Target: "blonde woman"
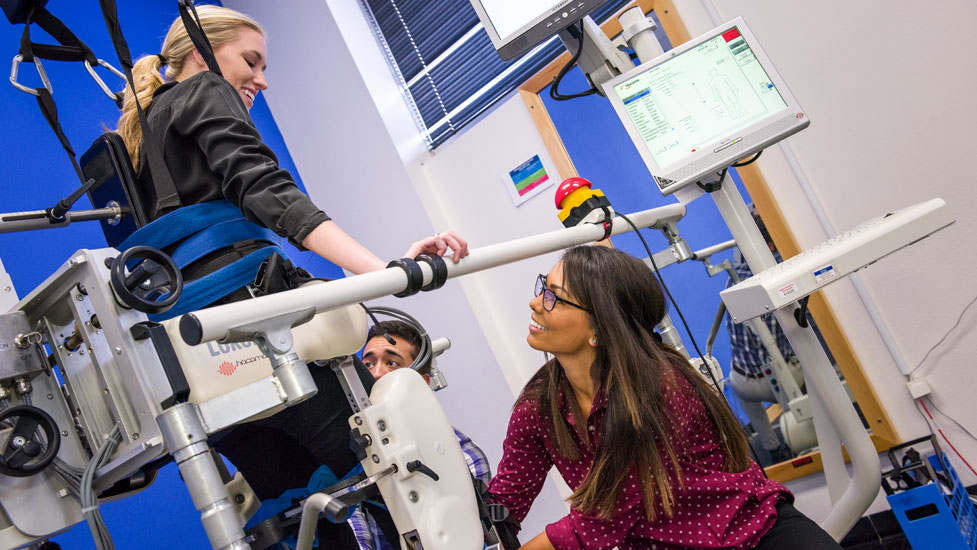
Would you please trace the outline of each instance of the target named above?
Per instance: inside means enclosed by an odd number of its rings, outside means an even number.
[[[179,18],[170,27],[159,54],[142,57],[134,64],[135,95],[127,88],[118,128],[137,173],[137,184],[149,199],[152,220],[158,219],[186,207],[223,200],[239,209],[243,219],[287,238],[300,249],[307,249],[356,274],[385,268],[387,264],[344,232],[299,189],[289,173],[279,167],[275,155],[263,141],[248,114],[258,94],[269,87],[265,76],[267,53],[264,31],[251,17],[220,6],[197,6],[201,26],[211,44],[222,75],[210,72]],[[315,368],[311,371],[319,389],[314,397],[269,418],[236,427],[214,437],[214,446],[242,472],[262,501],[279,498],[285,491],[306,487],[312,475],[325,466],[340,478],[358,464],[350,448],[347,420],[352,413],[335,375],[329,369]],[[134,98],[146,109],[149,126],[162,146],[164,160],[172,176],[181,206],[161,209],[147,158]],[[247,239],[202,257],[183,268],[184,280],[194,281],[269,245]],[[466,241],[450,231],[412,243],[403,256],[412,257],[422,253],[444,254],[450,248],[456,262],[468,254]],[[329,548],[358,549],[355,539],[347,524],[334,525],[322,520],[318,532]],[[247,290],[239,286],[213,304],[248,298]],[[373,378],[360,363],[359,377],[369,391]],[[400,547],[396,531],[388,535],[395,549]]]

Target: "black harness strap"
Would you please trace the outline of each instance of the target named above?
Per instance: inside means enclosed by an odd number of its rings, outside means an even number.
[[[214,54],[212,45],[202,28],[200,21],[192,0],[179,0],[180,16],[190,39],[207,64],[209,70],[218,75],[222,76],[218,63]]]
[[[150,127],[144,111],[140,103],[136,100],[137,111],[143,135],[143,146],[149,166],[151,178],[156,191],[157,203],[150,214],[150,219],[156,218],[162,210],[179,208],[182,204],[172,177],[163,159],[161,143]],[[119,24],[117,9],[115,0],[99,0],[105,22],[121,65],[133,94],[136,88],[132,74],[133,63],[129,49]]]
[[[37,59],[45,59],[61,61],[88,61],[97,65],[98,61],[91,50],[72,33],[65,25],[42,6],[35,6],[27,16],[19,52],[22,59],[40,66]],[[82,185],[80,189],[67,198],[63,199],[54,207],[47,209],[48,215],[54,223],[64,221],[64,216],[71,206],[94,182],[86,180],[77,161],[75,152],[59,121],[56,104],[47,86],[32,89],[42,114],[64,149]],[[34,44],[30,38],[30,28],[32,23],[36,23],[58,41],[60,45]]]

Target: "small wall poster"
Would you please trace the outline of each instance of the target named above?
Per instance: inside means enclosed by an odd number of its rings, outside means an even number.
[[[518,206],[543,191],[553,183],[553,179],[548,175],[539,156],[535,155],[507,173],[505,179],[507,189],[515,205]]]

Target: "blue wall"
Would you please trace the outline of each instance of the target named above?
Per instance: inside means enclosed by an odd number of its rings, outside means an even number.
[[[58,141],[44,119],[33,97],[6,84],[0,86],[0,122],[5,129],[0,135],[0,151],[5,152],[0,179],[0,213],[44,209],[72,192],[80,183]],[[164,549],[210,548],[199,520],[174,464],[163,468],[156,483],[138,495],[102,506],[102,511],[117,548]],[[97,222],[86,222],[59,229],[0,235],[0,257],[20,296],[26,295],[79,248],[104,248],[105,242]],[[81,64],[49,62],[43,64],[50,78],[63,127],[79,157],[103,130],[114,127],[119,114],[114,104],[98,89]],[[177,15],[176,0],[119,1],[119,17],[133,57],[157,53],[168,25]],[[101,58],[119,66],[96,1],[73,2],[53,0],[46,6]],[[259,94],[251,115],[263,136],[279,156],[280,164],[298,179],[298,175],[267,105]],[[336,266],[310,253],[300,255],[292,248],[289,256],[316,275],[337,278],[343,274]],[[85,523],[53,539],[69,550],[83,550],[95,548]],[[0,21],[0,51],[7,60],[17,53],[23,25],[13,26]],[[32,65],[21,64],[19,82],[34,87],[41,84]],[[121,89],[123,83],[105,70],[99,71],[112,89]],[[31,33],[35,42],[54,43],[35,26]],[[76,204],[77,209],[91,208],[85,197]]]
[[[661,194],[608,99],[593,95],[566,101],[551,100],[548,87],[540,95],[579,175],[589,180],[607,196],[615,210],[626,214],[675,203],[675,199]],[[691,355],[697,355],[676,311],[676,305],[685,317],[695,341],[704,354],[711,325],[720,303],[719,292],[725,288],[727,278],[724,274],[710,278],[701,262],[689,261],[662,269],[661,274],[675,301],[669,308],[669,313]],[[707,197],[701,197],[687,205],[687,216],[677,224],[679,232],[693,251],[726,241],[732,238],[713,201]],[[611,238],[615,247],[640,258],[648,256],[640,240],[632,232]],[[728,377],[730,365],[729,335],[722,326],[712,350]],[[583,91],[589,87],[581,71],[575,69],[568,72],[560,85],[560,93],[566,95]],[[644,230],[643,234],[653,254],[669,245],[660,232]],[[737,401],[729,388],[727,392],[733,410],[746,422]],[[713,256],[713,265],[732,256],[732,250]],[[735,171],[731,168],[734,180],[746,200],[750,200]],[[666,51],[671,47],[663,33],[658,32]]]

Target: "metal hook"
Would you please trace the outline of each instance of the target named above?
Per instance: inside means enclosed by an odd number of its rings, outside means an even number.
[[[23,60],[23,55],[19,54],[13,57],[10,79],[11,84],[17,89],[35,96],[39,95],[36,89],[28,87],[17,82],[19,65]],[[33,62],[44,86],[48,92],[53,94],[53,89],[47,76],[39,59],[35,57]]]
[[[112,91],[97,74],[92,66],[87,59],[83,62],[86,69],[99,87],[108,97],[114,101],[118,101],[120,98],[120,94]],[[101,59],[97,59],[98,66],[105,67],[124,81],[126,80],[126,76],[122,72],[111,65],[107,62]]]

